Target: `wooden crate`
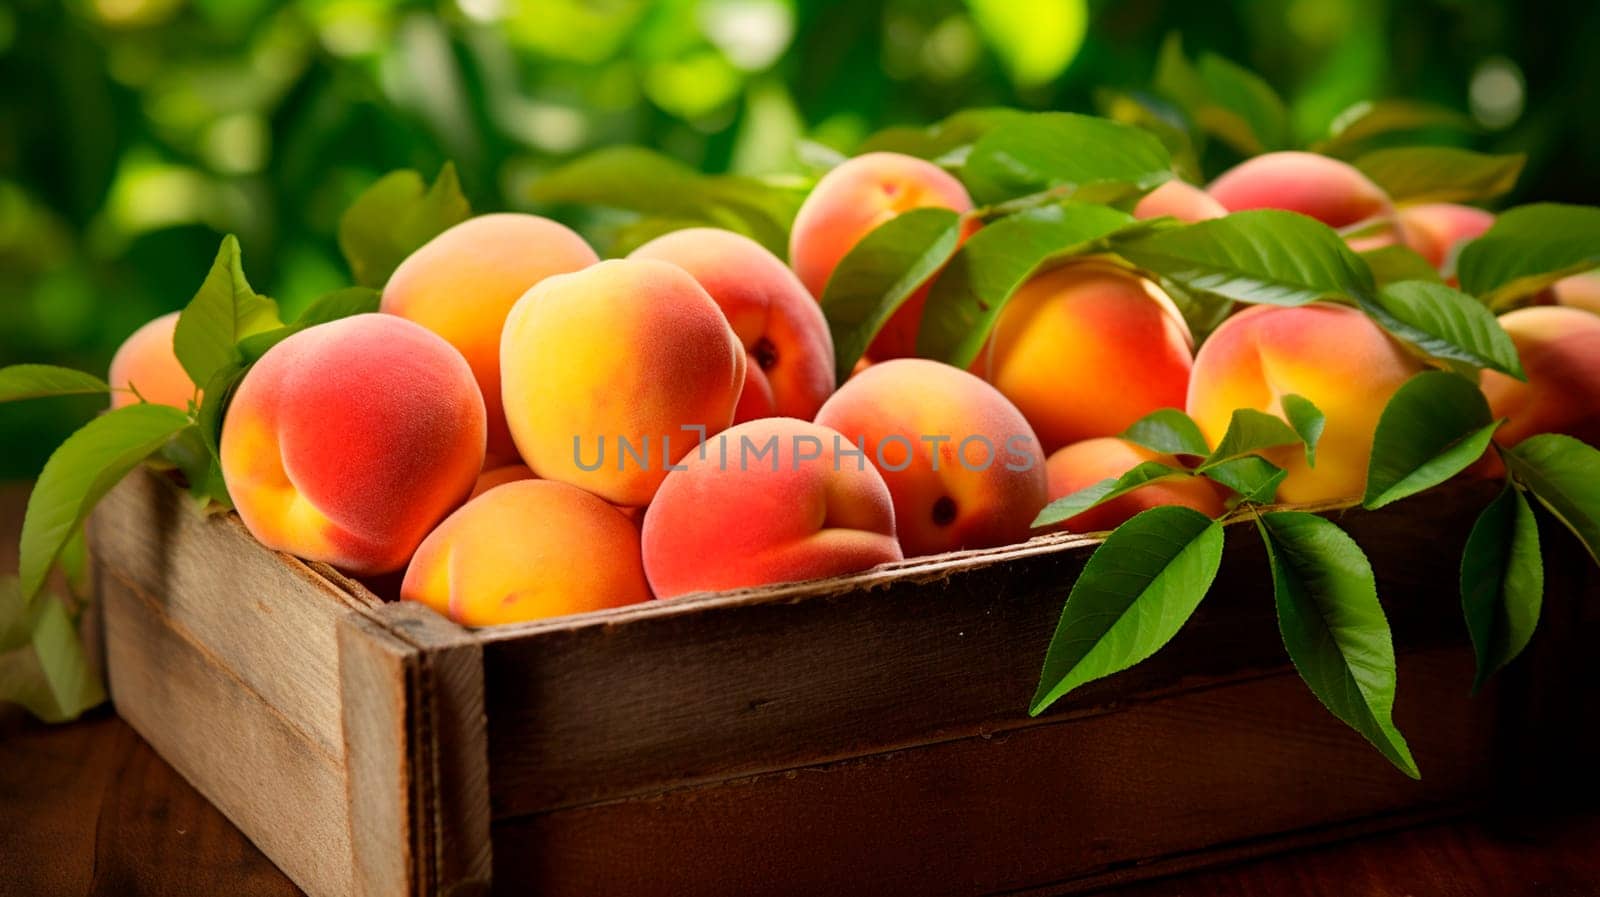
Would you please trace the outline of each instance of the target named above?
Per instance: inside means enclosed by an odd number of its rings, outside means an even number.
[[[1002,549],[939,556],[824,582],[691,598],[473,633],[416,606],[386,603],[334,570],[263,549],[232,515],[199,517],[161,476],[139,471],[115,489],[95,513],[91,531],[103,604],[112,697],[128,722],[312,896],[505,893],[554,895],[959,894],[1069,893],[1459,811],[1514,787],[1530,794],[1579,747],[1595,708],[1594,671],[1574,664],[1600,610],[1589,561],[1564,532],[1548,531],[1546,616],[1530,654],[1476,699],[1455,584],[1461,547],[1475,514],[1495,492],[1489,483],[1456,485],[1378,512],[1335,515],[1370,553],[1396,636],[1401,678],[1396,711],[1425,775],[1413,783],[1319,706],[1288,666],[1275,624],[1263,549],[1252,527],[1232,526],[1214,592],[1170,646],[1130,671],[1081,689],[1038,720],[1024,712],[1063,600],[1094,543],[1057,535]]]

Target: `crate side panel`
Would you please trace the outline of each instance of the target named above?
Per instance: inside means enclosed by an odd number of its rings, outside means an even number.
[[[203,516],[185,505],[185,499],[168,480],[141,469],[126,477],[104,500],[94,515],[91,528],[96,564],[158,602],[165,617],[192,640],[220,658],[252,690],[327,751],[338,757],[342,749],[335,625],[340,616],[359,611],[360,602],[330,585],[299,561],[267,549],[254,540],[233,515]]]
[[[684,613],[646,612],[616,625],[592,623],[485,641],[490,763],[495,817],[514,816],[679,786],[1035,725],[1025,714],[1046,645],[1089,549],[1072,548],[948,566],[942,575],[857,579],[872,585],[790,600],[707,603]],[[1274,618],[1265,555],[1253,527],[1229,527],[1223,567],[1211,594],[1170,646],[1130,671],[1080,689],[1052,713],[1081,713],[1155,693],[1273,670],[1286,660]],[[1415,647],[1461,640],[1459,610],[1453,587],[1459,552],[1474,514],[1493,491],[1467,488],[1413,502],[1403,513],[1346,513],[1339,518],[1371,553],[1399,642]]]
[[[1457,648],[1404,656],[1399,712],[1426,776],[1420,784],[1404,777],[1321,707],[1292,672],[1221,686],[1087,718],[1059,721],[990,738],[969,738],[915,749],[495,823],[496,888],[502,893],[667,895],[926,894],[988,894],[1053,885],[1073,891],[1073,880],[1172,855],[1214,849],[1237,859],[1241,842],[1379,815],[1448,804],[1478,789],[1486,777],[1493,702],[1469,700],[1461,683],[1470,679],[1470,657]]]
[[[160,605],[114,577],[101,577],[100,593],[104,611],[111,694],[120,715],[196,788],[211,801],[311,897],[347,897],[352,893],[351,860],[343,760],[315,742],[242,682],[222,658],[190,640],[164,617]]]

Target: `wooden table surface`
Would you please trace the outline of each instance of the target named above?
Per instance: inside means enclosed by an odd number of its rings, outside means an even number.
[[[226,895],[230,897],[287,897],[301,894],[244,836],[106,707],[71,725],[44,727],[10,708],[0,708],[0,895],[138,897],[142,895]],[[1527,820],[1459,820],[1231,865],[1120,889],[1116,897],[1508,897],[1600,897],[1600,813]],[[0,483],[0,570],[15,570],[15,546],[25,488]]]

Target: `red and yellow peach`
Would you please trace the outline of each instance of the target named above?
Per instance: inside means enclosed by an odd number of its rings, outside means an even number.
[[[513,305],[531,288],[551,275],[577,271],[598,261],[596,254],[577,234],[555,221],[528,214],[501,213],[475,217],[449,228],[412,253],[396,269],[383,289],[381,310],[416,322],[441,336],[463,354],[472,369],[484,398],[489,420],[488,459],[491,466],[515,462],[516,455],[503,413],[500,368],[500,338],[505,319]]]
[[[518,301],[507,318],[501,345],[501,374],[507,423],[522,458],[537,476],[577,485],[616,505],[647,505],[672,464],[695,447],[701,439],[730,425],[746,378],[746,352],[716,303],[682,267],[650,259],[605,261],[578,272],[546,278]]]
[[[1168,216],[1187,223],[1223,217],[1229,212],[1224,206],[1204,190],[1174,177],[1146,195],[1136,204],[1133,213],[1136,218],[1147,219]]]
[[[704,453],[692,453],[667,477],[645,514],[642,532],[644,567],[657,597],[670,598],[693,592],[739,588],[847,574],[901,558],[890,493],[879,473],[859,456],[841,458],[836,449],[854,450],[844,437],[827,427],[789,418],[764,418],[737,425],[712,438]]]
[[[1286,151],[1269,153],[1248,159],[1216,178],[1206,191],[1230,212],[1260,209],[1279,209],[1298,212],[1339,230],[1370,224],[1374,232],[1350,240],[1352,248],[1364,250],[1392,244],[1399,238],[1394,207],[1387,194],[1361,171],[1341,160],[1308,152]]]
[[[118,348],[109,366],[108,381],[112,388],[111,407],[115,409],[145,401],[187,410],[191,401],[199,402],[200,395],[176,356],[173,347],[173,337],[179,312],[173,312],[155,318],[135,331]]]
[[[840,432],[861,448],[883,476],[893,500],[895,525],[903,552],[909,557],[959,549],[995,546],[1023,540],[1046,497],[1044,457],[1032,428],[1021,412],[989,384],[960,369],[927,359],[901,359],[877,363],[851,378],[822,407],[816,422]]]
[[[483,463],[486,435],[485,406],[471,370],[459,352],[426,328],[395,316],[365,313],[301,331],[276,344],[247,373],[231,401],[221,435],[221,470],[236,509],[251,532],[266,546],[330,564],[356,574],[376,574],[401,569],[427,533],[468,494]]]
[[[733,232],[711,228],[692,228],[669,233],[636,249],[629,258],[655,259],[677,265],[694,277],[721,309],[747,353],[746,377],[735,416],[735,423],[763,417],[782,416],[812,419],[835,385],[833,344],[828,326],[817,302],[784,263],[753,240]]]
[[[539,479],[506,483],[471,500],[446,518],[421,544],[406,571],[400,590],[402,599],[420,602],[467,626],[484,626],[520,622],[641,602],[651,597],[644,575],[636,526],[623,513],[595,496],[567,484]]]
[[[1530,436],[1543,433],[1561,433],[1600,447],[1600,317],[1581,309],[1556,306],[1522,308],[1504,315],[1499,319],[1518,350],[1528,382],[1485,369],[1480,380],[1494,416],[1509,419],[1496,433],[1497,442],[1510,447]]]

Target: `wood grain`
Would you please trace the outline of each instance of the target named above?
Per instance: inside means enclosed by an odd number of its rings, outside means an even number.
[[[1099,885],[1105,872],[1138,857],[1152,860],[1250,842],[1257,853],[1273,848],[1265,834],[1287,833],[1409,809],[1448,806],[1480,788],[1491,772],[1485,745],[1493,722],[1493,703],[1470,700],[1461,686],[1471,660],[1461,649],[1435,649],[1403,657],[1399,715],[1426,775],[1421,783],[1408,780],[1323,710],[1292,672],[1222,685],[1082,719],[1065,719],[988,738],[972,737],[924,747],[495,823],[496,886],[506,893],[671,895],[908,894],[996,894],[1031,888],[1070,893]]]
[[[91,521],[91,546],[100,564],[155,603],[165,619],[194,643],[223,660],[231,672],[308,738],[338,759],[342,752],[336,620],[353,611],[371,612],[373,604],[335,587],[294,557],[266,550],[245,530],[235,514],[203,516],[187,505],[184,495],[158,474],[141,469],[131,474],[102,501]]]
[[[112,698],[123,717],[308,893],[316,897],[352,894],[351,862],[343,751],[333,752],[265,701],[210,650],[188,638],[164,616],[163,604],[112,575],[101,577],[100,598],[103,603]]]
[[[669,602],[529,626],[482,631],[489,717],[489,757],[496,819],[1037,725],[1024,711],[1061,606],[1093,545],[1056,537],[1005,549],[931,559],[911,567],[807,585]],[[1256,676],[1282,667],[1286,660],[1275,623],[1263,549],[1253,527],[1229,527],[1223,567],[1210,596],[1170,646],[1132,670],[1081,689],[1051,711],[1054,718],[1099,711],[1224,679]],[[1487,483],[1469,483],[1382,513],[1346,512],[1339,519],[1372,555],[1397,639],[1414,647],[1460,641],[1459,608],[1453,589],[1460,550],[1475,513],[1495,492]]]

